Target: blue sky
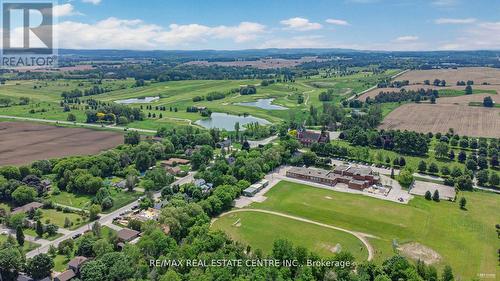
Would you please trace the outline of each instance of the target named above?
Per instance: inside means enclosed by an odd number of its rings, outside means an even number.
[[[78,0],[66,1],[60,0],[57,9],[59,46],[67,48],[100,49],[106,48],[129,49],[238,49],[279,47],[284,48],[319,47],[382,50],[449,50],[472,49],[500,49],[500,1],[492,0],[325,0],[252,0],[213,0],[209,1],[193,0],[171,1],[151,0]]]

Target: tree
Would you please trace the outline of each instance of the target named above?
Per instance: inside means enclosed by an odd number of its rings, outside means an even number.
[[[418,165],[418,171],[423,172],[425,172],[427,169],[427,165],[425,161],[421,160]]]
[[[466,205],[467,201],[465,197],[461,197],[459,204],[460,204],[460,209],[465,210],[466,210]]]
[[[136,156],[135,163],[135,168],[141,172],[143,172],[145,171],[150,167],[153,160],[152,159],[148,152],[144,151],[139,151]]]
[[[465,89],[465,93],[466,95],[470,95],[473,94],[473,90],[471,85],[467,85]]]
[[[439,191],[436,189],[433,194],[432,199],[433,201],[438,202],[440,201]]]
[[[469,175],[462,175],[456,179],[457,187],[461,190],[472,190],[473,188],[473,184],[472,180]]]
[[[483,102],[483,106],[486,107],[493,107],[494,105],[494,103],[491,97],[489,96],[485,97],[484,96]]]
[[[500,183],[500,178],[498,174],[494,172],[492,172],[490,176],[489,181],[490,185],[494,186],[498,186]]]
[[[429,166],[428,171],[430,173],[438,173],[439,169],[436,163],[432,162]]]
[[[18,225],[16,228],[16,239],[18,243],[21,247],[24,245],[25,237],[23,231],[23,229],[21,225]]]
[[[51,271],[54,266],[54,262],[52,258],[47,254],[42,253],[35,256],[27,261],[26,270],[28,274],[28,275],[37,280],[42,279],[51,275]]]
[[[448,154],[449,159],[453,161],[455,158],[455,154],[453,150],[450,150],[449,155]]]
[[[139,144],[140,140],[140,136],[139,132],[135,131],[129,131],[125,134],[124,139],[124,143],[127,144],[131,145],[135,145]]]
[[[22,186],[17,187],[11,196],[15,203],[19,205],[23,205],[34,201],[34,200],[37,195],[37,193],[35,189],[31,187],[24,185],[20,185]]]
[[[397,178],[398,181],[403,187],[408,188],[412,184],[414,179],[412,174],[411,171],[407,170],[408,169],[403,169],[400,173]]]
[[[71,113],[69,113],[67,117],[67,121],[71,122],[75,122],[76,121],[76,117],[75,114]]]
[[[436,144],[434,149],[435,151],[436,156],[440,158],[444,158],[448,156],[448,152],[449,148],[447,144],[443,142],[440,142]]]
[[[317,157],[316,153],[308,151],[304,153],[303,152],[302,159],[303,157],[303,161],[306,166],[310,166],[315,164],[317,159]]]
[[[465,151],[461,150],[458,155],[458,161],[463,163],[463,161],[464,163],[467,157]]]
[[[234,126],[235,131],[236,135],[237,140],[239,138],[240,124],[239,122],[236,122]]]
[[[59,227],[57,225],[53,224],[49,224],[45,226],[45,232],[47,232],[48,236],[52,236],[56,235]]]
[[[36,223],[36,229],[35,229],[38,236],[38,237],[42,237],[45,231],[44,232],[44,228],[40,220],[37,220]]]
[[[92,230],[93,234],[97,237],[101,237],[102,228],[100,223],[98,221],[96,222],[92,225]]]
[[[453,281],[454,279],[453,273],[452,272],[452,268],[448,265],[446,265],[443,270],[442,279],[442,281]]]
[[[92,220],[92,221],[97,219],[99,215],[99,214],[102,210],[100,205],[94,204],[89,208],[89,219]]]
[[[430,200],[428,201],[432,200],[432,195],[430,191],[428,189],[425,193],[425,196],[424,196],[426,200]]]
[[[17,247],[8,247],[8,246],[0,250],[0,275],[2,278],[2,280],[17,280],[18,272],[22,269],[23,265],[23,261],[24,259],[23,255]]]
[[[477,165],[476,161],[475,161],[472,159],[467,159],[465,164],[468,170],[475,171],[477,169]]]
[[[93,260],[84,264],[81,270],[81,279],[87,281],[94,281],[107,280],[106,276],[107,268],[105,264],[100,260]]]
[[[483,186],[487,183],[489,178],[488,171],[486,170],[480,170],[476,175],[477,183],[478,185]]]

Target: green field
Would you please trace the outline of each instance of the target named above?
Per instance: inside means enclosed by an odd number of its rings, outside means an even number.
[[[28,252],[37,248],[40,246],[39,244],[27,241],[25,241],[23,246],[23,250],[26,252]],[[8,237],[7,235],[3,234],[1,234],[0,237],[0,243],[7,241]],[[15,236],[13,236],[13,237],[15,241]]]
[[[270,214],[251,212],[227,214],[213,223],[213,228],[220,229],[231,236],[235,240],[251,245],[254,249],[261,249],[266,253],[270,253],[273,246],[273,242],[277,239],[288,239],[296,246],[302,246],[324,257],[333,255],[335,251],[335,247],[340,243],[340,250],[347,250],[353,254],[358,261],[366,260],[368,255],[367,250],[360,240],[350,234],[343,232],[291,219]]]
[[[42,216],[41,221],[45,224],[47,219],[51,221],[49,223],[55,224],[61,228],[65,227],[64,226],[65,217],[66,218],[68,218],[74,224],[68,229],[72,230],[77,228],[85,224],[86,223],[86,219],[80,215],[79,214],[71,213],[66,213],[58,211],[54,209],[42,209]]]
[[[93,196],[84,194],[76,194],[68,192],[63,191],[56,195],[50,195],[50,200],[55,203],[62,205],[85,210],[90,207]],[[111,212],[128,204],[136,200],[143,194],[139,192],[128,192],[128,191],[109,187],[110,194],[113,199],[113,207],[102,212],[106,213]]]
[[[185,111],[188,106],[205,106],[214,112],[222,112],[238,115],[246,114],[276,122],[287,119],[292,115],[301,120],[311,105],[320,107],[322,103],[318,97],[320,93],[330,89],[334,92],[333,102],[338,102],[375,85],[379,80],[395,74],[398,70],[389,70],[381,74],[376,74],[367,71],[341,77],[323,78],[320,75],[306,78],[300,78],[293,82],[287,82],[275,83],[268,86],[260,86],[261,80],[197,80],[158,82],[148,82],[146,86],[140,87],[133,87],[134,81],[130,79],[124,80],[103,80],[101,84],[97,85],[87,80],[76,80],[36,81],[32,80],[18,81],[8,81],[6,85],[1,86],[0,97],[8,97],[17,102],[21,96],[31,98],[30,104],[6,107],[0,108],[0,114],[14,116],[33,118],[60,120],[66,120],[69,112],[63,112],[60,104],[62,92],[77,89],[84,90],[96,86],[111,90],[103,94],[80,98],[82,99],[91,98],[108,102],[132,98],[160,96],[159,100],[149,104],[153,106],[152,110],[143,109],[146,115],[155,113],[157,117],[130,123],[129,127],[148,129],[156,129],[163,126],[187,125],[202,118],[199,113],[189,113]],[[226,93],[232,89],[236,89],[246,85],[257,85],[257,94],[244,96],[237,93],[231,94],[220,100],[193,102],[193,97],[202,96],[214,91]],[[262,98],[274,98],[274,104],[287,107],[291,110],[267,110],[255,107],[236,105],[236,103],[254,101]],[[75,114],[77,122],[85,122],[85,105],[81,104],[72,109],[71,113]],[[303,95],[305,103],[297,104],[297,95]],[[155,110],[156,105],[168,107],[166,111]],[[140,104],[133,104],[132,107],[140,107]],[[170,111],[170,107],[179,109]],[[158,118],[161,112],[163,118]]]
[[[250,207],[275,211],[309,219],[355,231],[366,233],[377,237],[369,241],[375,248],[375,260],[379,262],[388,257],[394,255],[392,244],[395,239],[400,245],[407,242],[416,242],[434,250],[442,257],[442,261],[436,265],[440,267],[445,264],[449,264],[454,268],[455,278],[468,279],[475,277],[480,273],[499,274],[496,251],[500,243],[495,230],[495,225],[498,221],[498,214],[500,210],[500,199],[499,195],[489,193],[475,192],[460,193],[459,197],[467,198],[467,211],[460,210],[458,203],[443,201],[438,203],[418,197],[413,199],[409,204],[405,205],[354,194],[342,193],[311,187],[305,185],[283,181],[276,185],[266,194],[267,200],[261,203],[253,203]]]

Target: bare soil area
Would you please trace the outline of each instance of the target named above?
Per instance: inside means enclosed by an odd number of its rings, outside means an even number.
[[[444,133],[453,127],[455,134],[479,137],[492,137],[496,138],[500,137],[500,108],[494,108],[474,107],[456,103],[448,104],[444,103],[432,104],[414,104],[406,104],[399,107],[390,113],[383,121],[379,127],[380,129],[405,130],[415,131],[424,133],[431,132],[435,133],[439,132]]]
[[[427,265],[431,264],[435,264],[441,260],[441,256],[436,251],[421,244],[414,242],[409,243],[398,246],[398,250],[401,251],[402,255],[410,258],[415,260],[419,260],[423,261]]]
[[[425,80],[431,80],[431,84],[434,79],[446,80],[448,85],[456,85],[456,81],[463,81],[472,80],[476,86],[477,86],[485,82],[494,85],[492,84],[500,85],[500,69],[484,67],[463,67],[465,68],[451,69],[418,70],[406,72],[395,80],[409,80],[410,84],[423,84]]]
[[[95,154],[103,150],[109,149],[123,143],[123,135],[119,133],[79,128],[68,128],[23,122],[0,122],[0,166],[5,165],[17,165],[28,164],[35,160],[39,160],[76,155],[84,155]]]

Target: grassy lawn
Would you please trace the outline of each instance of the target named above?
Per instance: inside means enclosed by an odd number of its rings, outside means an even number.
[[[63,205],[86,210],[90,207],[93,196],[89,195],[81,194],[76,194],[68,192],[62,192],[57,195],[50,195],[53,202]],[[125,190],[121,190],[116,188],[110,187],[110,193],[114,203],[112,208],[108,210],[104,211],[104,213],[111,212],[128,204],[134,201],[143,194],[142,193],[136,192],[129,192]]]
[[[55,195],[51,194],[50,199],[55,203],[67,206],[81,209],[85,209],[89,207],[93,196],[87,195],[70,193],[70,192],[61,191],[59,194]]]
[[[368,255],[367,250],[361,242],[355,237],[347,233],[311,224],[269,214],[253,212],[248,213],[238,213],[230,214],[219,219],[214,223],[213,227],[222,230],[234,239],[243,243],[251,245],[255,249],[260,249],[267,253],[271,252],[275,239],[287,239],[294,243],[294,246],[302,246],[322,256],[330,256],[334,254],[336,244],[340,244],[340,249],[351,251],[358,261],[365,260]]]
[[[495,194],[480,192],[467,192],[459,193],[458,197],[466,197],[468,211],[460,210],[458,203],[443,201],[438,203],[418,197],[412,200],[408,205],[404,205],[354,194],[342,193],[310,187],[305,185],[282,181],[266,194],[267,200],[261,203],[253,203],[250,207],[272,210],[306,218],[356,231],[371,234],[379,238],[370,239],[376,250],[376,261],[380,261],[394,254],[392,247],[392,242],[395,238],[400,244],[413,241],[421,244],[432,249],[441,255],[442,260],[437,266],[449,264],[454,268],[455,278],[470,279],[481,273],[499,274],[497,251],[499,243],[494,226],[498,221],[498,214],[500,210],[500,197]]]
[[[50,236],[46,233],[45,233],[42,238],[47,240],[52,241],[62,236],[64,235],[59,233],[58,233],[55,235]],[[27,228],[23,229],[24,234],[34,237],[38,237],[38,236],[35,230],[30,228]]]
[[[41,221],[46,224],[46,220],[49,219],[51,224],[52,223],[63,229],[64,225],[65,218],[69,218],[72,223],[73,221],[73,225],[68,229],[72,230],[77,228],[85,224],[86,224],[86,219],[80,215],[79,214],[71,213],[66,213],[58,211],[54,209],[42,209],[42,217]]]
[[[24,252],[28,252],[37,248],[40,246],[39,244],[27,241],[24,242],[23,248]],[[0,243],[7,241],[8,237],[7,235],[1,234],[0,237]],[[15,236],[13,236],[14,238],[15,241]]]

